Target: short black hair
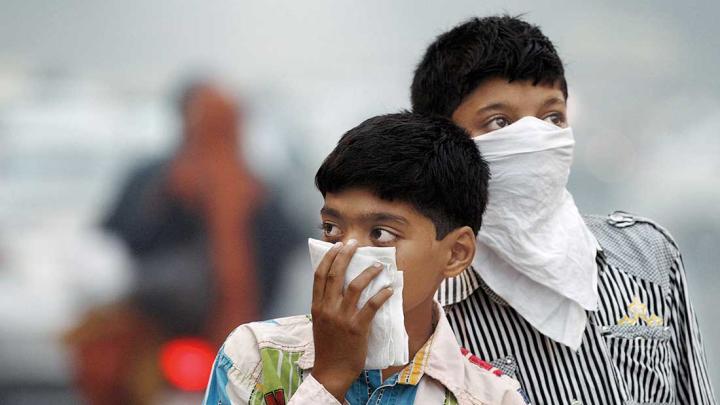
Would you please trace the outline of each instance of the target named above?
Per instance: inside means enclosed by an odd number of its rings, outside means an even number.
[[[505,78],[510,82],[517,80],[532,80],[534,85],[559,83],[566,100],[568,96],[563,64],[552,43],[537,26],[528,23],[517,17],[503,15],[481,18],[473,18],[440,35],[428,48],[422,60],[416,68],[411,88],[412,112],[450,117],[466,97],[484,81],[493,77]]]
[[[315,177],[315,184],[323,196],[351,188],[366,188],[383,200],[407,202],[432,221],[436,229],[436,238],[440,240],[453,230],[463,226],[470,226],[476,235],[479,230],[487,202],[488,168],[477,147],[467,132],[447,119],[403,112],[370,118],[343,135],[334,149],[323,162]]]

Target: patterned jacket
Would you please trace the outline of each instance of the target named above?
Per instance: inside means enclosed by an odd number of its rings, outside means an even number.
[[[322,405],[339,403],[311,375],[315,351],[312,338],[312,322],[309,316],[296,316],[268,321],[252,323],[240,326],[229,336],[217,356],[204,401],[205,405],[232,404],[257,404],[282,405],[286,403]],[[526,402],[517,382],[460,347],[445,317],[441,316],[434,334],[405,368],[371,392],[363,382],[370,375],[368,370],[363,372],[346,396],[346,403],[401,404],[409,403],[428,404],[522,405]],[[352,389],[358,384],[364,389]],[[378,377],[380,371],[374,370]]]

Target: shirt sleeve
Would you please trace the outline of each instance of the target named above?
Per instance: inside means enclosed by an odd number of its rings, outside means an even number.
[[[203,403],[205,405],[210,405],[231,404],[227,391],[228,377],[229,371],[232,366],[230,361],[221,349],[217,356],[210,376]]]
[[[319,405],[339,405],[340,403],[335,397],[326,390],[324,386],[317,381],[310,373],[307,376],[299,386],[298,389],[291,398],[288,405],[302,405],[306,404]]]
[[[251,331],[245,324],[234,330],[219,351],[212,369],[203,403],[205,405],[237,405],[250,403],[256,386],[259,380],[261,359],[257,347],[257,342]]]
[[[678,251],[670,272],[670,286],[671,302],[668,323],[673,332],[672,340],[673,350],[676,358],[675,379],[677,386],[678,403],[693,405],[698,404],[715,404],[714,394],[711,386],[707,368],[707,362],[696,316],[688,296],[686,277],[683,262]]]

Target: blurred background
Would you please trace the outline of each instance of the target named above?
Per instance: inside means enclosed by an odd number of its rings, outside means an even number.
[[[717,312],[720,251],[720,26],[716,22],[720,3],[708,1],[689,4],[666,0],[625,2],[517,1],[312,1],[73,1],[3,0],[0,9],[0,404],[69,403],[199,403],[206,376],[192,372],[209,361],[226,328],[242,317],[272,317],[307,312],[311,279],[304,238],[317,235],[319,196],[313,187],[313,173],[342,133],[369,116],[409,108],[409,86],[415,65],[434,37],[470,16],[509,12],[539,25],[556,45],[565,62],[570,91],[571,120],[578,142],[570,189],[583,212],[605,214],[620,209],[653,218],[670,230],[683,250],[690,290],[703,333],[714,386],[720,388],[720,318]],[[234,263],[253,270],[240,274],[228,270]],[[223,286],[234,284],[244,287],[242,295]],[[224,290],[215,298],[208,293],[215,286]]]

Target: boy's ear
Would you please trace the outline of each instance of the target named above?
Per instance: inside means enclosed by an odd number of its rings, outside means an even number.
[[[458,275],[471,265],[476,251],[475,238],[475,234],[471,227],[465,226],[454,230],[448,234],[443,240],[449,250],[449,254],[443,275],[447,279]]]

